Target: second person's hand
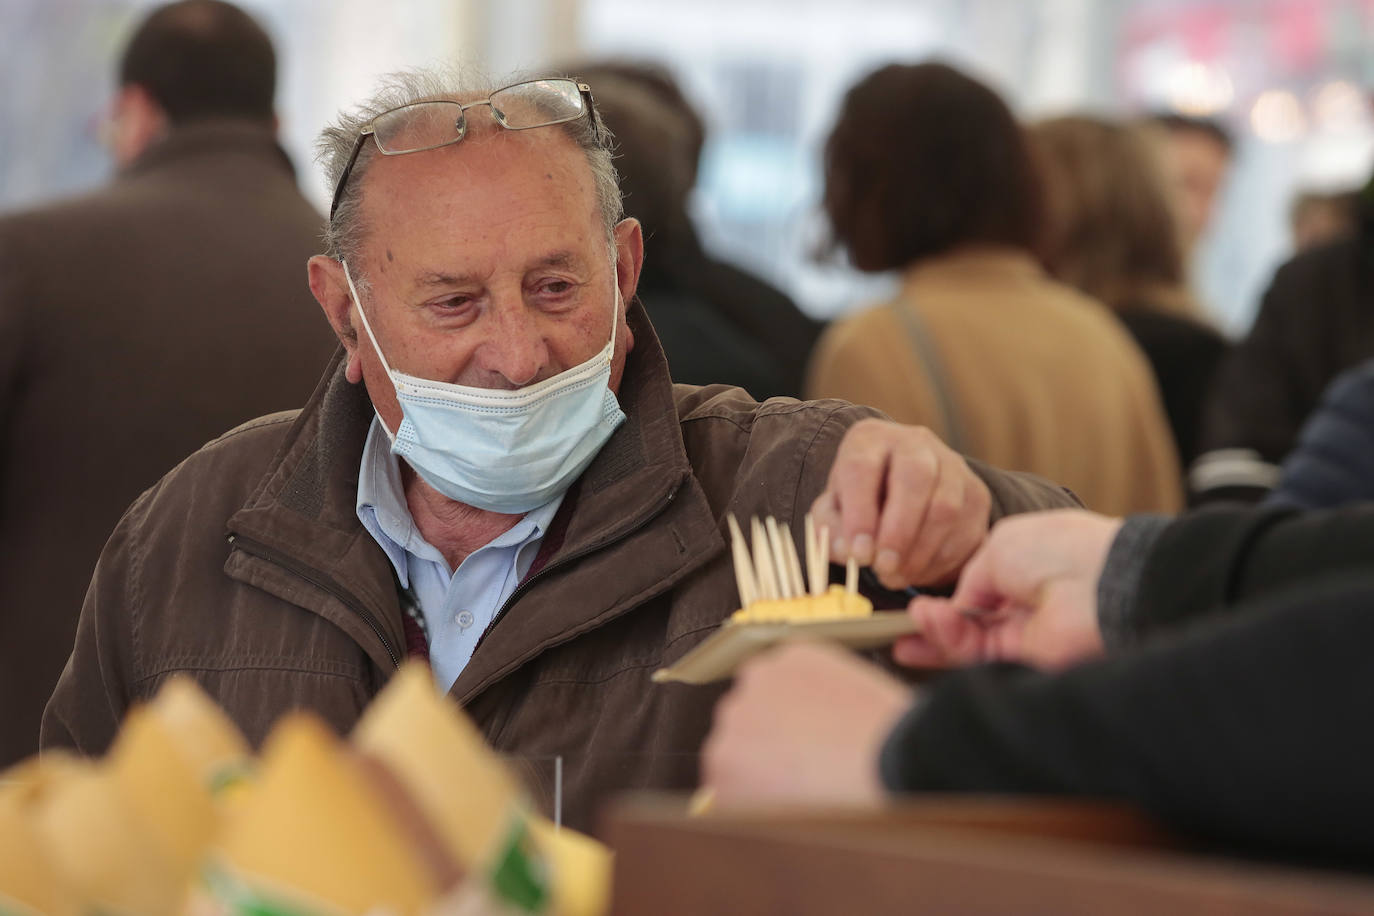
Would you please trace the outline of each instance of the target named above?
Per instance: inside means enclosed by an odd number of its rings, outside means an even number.
[[[898,663],[922,667],[943,667],[998,660],[1019,661],[1045,668],[1059,668],[1103,653],[1103,645],[1097,617],[1097,586],[1110,547],[1122,521],[1078,510],[1026,514],[1003,520],[994,527],[985,544],[967,564],[950,599],[919,597],[910,602],[909,611],[920,626],[920,634],[900,639],[893,649]]]

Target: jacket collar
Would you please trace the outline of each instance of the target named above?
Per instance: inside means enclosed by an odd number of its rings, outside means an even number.
[[[152,144],[120,172],[120,178],[129,178],[160,169],[174,162],[232,152],[245,153],[275,160],[288,175],[295,176],[295,170],[288,155],[278,142],[275,131],[268,125],[245,119],[211,118],[172,128],[166,136]]]
[[[607,621],[663,591],[725,547],[704,494],[694,479],[682,438],[666,360],[643,307],[636,300],[628,315],[636,344],[627,361],[618,398],[627,417],[579,479],[560,544],[537,573],[516,593],[520,608],[497,619],[453,689],[456,696],[470,697],[545,649]],[[395,586],[385,554],[360,524],[354,512],[361,452],[374,411],[363,386],[345,381],[343,350],[337,351],[314,395],[292,425],[270,467],[247,503],[229,521],[230,533],[263,545],[294,567],[313,572],[351,594],[377,617],[394,649],[405,645]],[[635,539],[634,562],[617,562],[604,548]],[[339,624],[361,636],[366,647],[367,629],[346,618]],[[557,589],[550,589],[545,574],[557,568],[564,571]],[[280,597],[302,604],[300,593]]]

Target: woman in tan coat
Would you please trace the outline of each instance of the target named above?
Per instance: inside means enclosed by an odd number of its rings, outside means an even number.
[[[1003,467],[1032,471],[1070,487],[1091,509],[1111,514],[1178,510],[1182,497],[1177,458],[1150,368],[1125,331],[1102,305],[1049,278],[1033,258],[1043,211],[1039,185],[1024,135],[1004,103],[991,90],[944,64],[884,66],[851,89],[827,144],[825,206],[835,237],[861,271],[902,270],[902,285],[896,300],[860,310],[827,329],[812,359],[807,397],[836,397],[878,407],[899,421],[926,425],[963,453]]]

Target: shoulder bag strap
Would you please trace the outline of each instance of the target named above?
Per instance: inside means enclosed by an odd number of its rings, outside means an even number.
[[[962,455],[967,453],[967,443],[943,366],[934,343],[930,338],[915,307],[899,300],[890,306],[904,326],[918,362],[934,394],[941,417],[946,443]]]

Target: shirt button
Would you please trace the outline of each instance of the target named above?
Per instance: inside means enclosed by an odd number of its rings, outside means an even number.
[[[475,617],[470,611],[464,610],[455,615],[454,619],[454,623],[464,630],[472,626],[475,621]]]

